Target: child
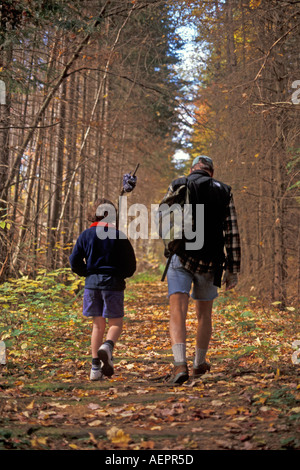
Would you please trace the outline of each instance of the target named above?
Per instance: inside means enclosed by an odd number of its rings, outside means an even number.
[[[113,375],[114,371],[112,356],[113,349],[122,331],[124,312],[124,300],[125,278],[132,276],[136,269],[136,259],[131,243],[111,222],[116,220],[116,211],[114,205],[109,200],[101,199],[96,204],[88,220],[92,222],[89,228],[82,232],[77,241],[69,259],[72,271],[79,275],[85,277],[85,286],[83,302],[83,316],[93,318],[93,323],[91,339],[92,361],[92,366],[90,374],[90,380],[100,380],[104,375],[109,377]],[[107,320],[108,324],[106,340],[103,344],[103,338]]]

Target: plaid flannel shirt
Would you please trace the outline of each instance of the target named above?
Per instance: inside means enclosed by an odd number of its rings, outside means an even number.
[[[232,193],[231,196],[230,201],[226,209],[226,216],[223,225],[224,243],[226,254],[225,269],[232,273],[238,274],[240,271],[241,254],[240,239],[236,211]],[[194,259],[187,251],[183,254],[178,255],[183,266],[186,269],[193,273],[198,272],[205,272],[212,271],[217,267],[211,263],[208,264],[201,260]],[[171,183],[165,196],[161,203],[163,203],[166,198],[171,195],[173,191],[173,187]]]

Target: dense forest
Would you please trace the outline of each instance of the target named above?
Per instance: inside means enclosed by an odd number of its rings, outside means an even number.
[[[193,2],[193,20],[197,28],[199,44],[205,44],[198,70],[200,81],[194,98],[196,121],[192,138],[192,154],[201,151],[210,153],[217,160],[217,173],[233,187],[239,215],[239,222],[243,246],[243,268],[242,283],[260,297],[269,297],[284,305],[287,298],[299,299],[300,236],[299,189],[299,171],[300,167],[299,140],[299,35],[300,7],[299,2],[278,0],[227,1]]]
[[[24,275],[33,276],[41,269],[51,270],[68,266],[68,258],[78,234],[87,227],[87,213],[90,205],[99,197],[108,197],[117,203],[122,184],[122,176],[140,164],[137,187],[128,197],[131,203],[138,202],[147,206],[159,202],[171,179],[180,172],[187,172],[192,158],[201,152],[211,156],[216,164],[215,176],[232,186],[238,215],[242,242],[242,269],[239,288],[250,291],[254,296],[284,305],[300,301],[300,242],[299,181],[300,159],[299,125],[300,83],[300,3],[292,0],[208,0],[204,1],[118,0],[19,0],[5,0],[1,2],[0,61],[0,280]],[[134,240],[139,269],[158,264],[163,259],[160,240]],[[184,43],[181,30],[191,27],[193,36],[193,52],[188,74],[181,53]],[[173,158],[177,149],[183,149],[190,158],[179,165]]]

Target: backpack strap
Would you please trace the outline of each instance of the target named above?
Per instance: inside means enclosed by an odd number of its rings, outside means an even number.
[[[175,179],[172,183],[172,187],[175,192],[180,186],[185,185],[188,183],[188,178],[186,176],[182,176],[182,177]]]

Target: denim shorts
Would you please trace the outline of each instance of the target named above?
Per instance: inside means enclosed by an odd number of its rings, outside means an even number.
[[[124,316],[124,291],[115,291],[95,289],[85,289],[83,299],[83,315],[86,317],[96,317],[101,316],[105,318],[119,318]]]
[[[185,293],[189,295],[193,283],[193,288],[191,296],[194,300],[207,301],[214,300],[218,295],[218,288],[213,284],[214,280],[214,275],[212,272],[202,273],[196,273],[194,274],[185,269],[182,265],[177,255],[173,255],[167,274],[168,286],[168,294],[169,296],[175,293]]]

